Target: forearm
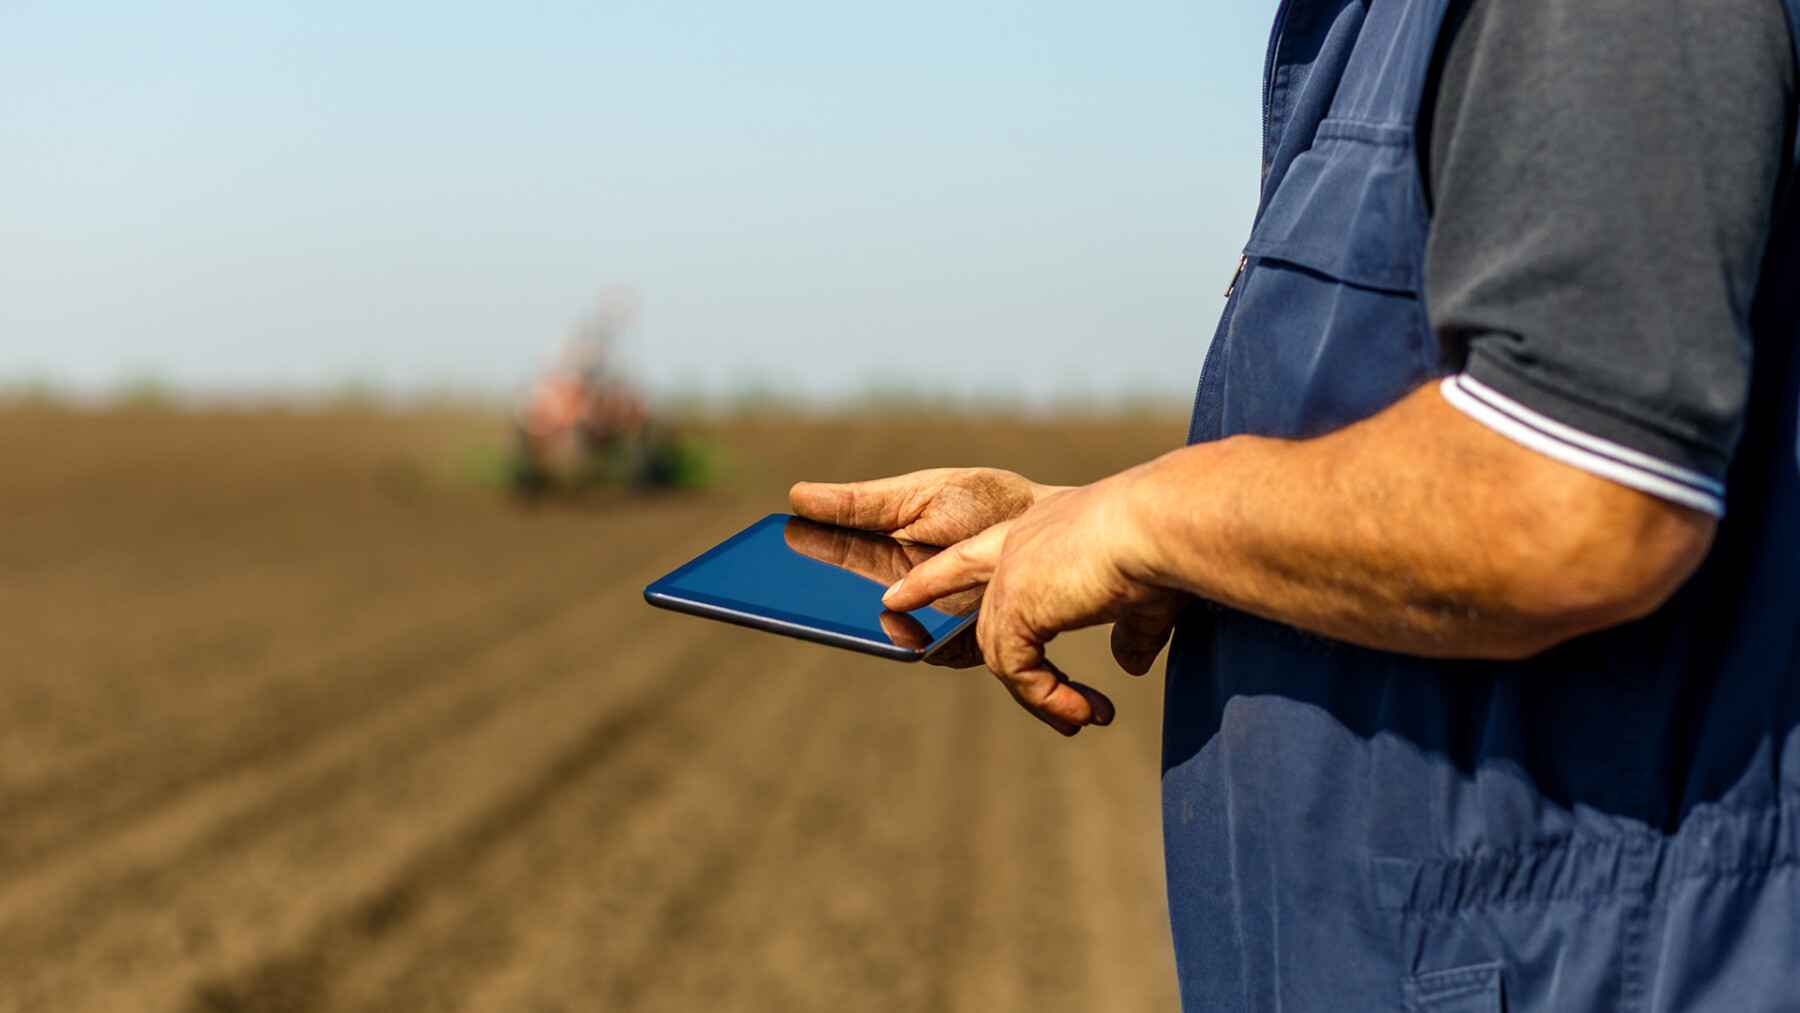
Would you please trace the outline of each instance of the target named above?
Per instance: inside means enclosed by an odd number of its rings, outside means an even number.
[[[1572,636],[1646,614],[1667,597],[1702,559],[1713,528],[1711,518],[1662,503],[1518,447],[1449,408],[1430,385],[1368,421],[1316,440],[1288,441],[1242,437],[1182,449],[1123,475],[1121,506],[1128,514],[1125,571],[1149,583],[1187,591],[1238,609],[1365,646],[1433,656],[1523,657]]]

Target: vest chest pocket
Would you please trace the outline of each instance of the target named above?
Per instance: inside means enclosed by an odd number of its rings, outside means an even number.
[[[1403,993],[1405,1013],[1500,1013],[1504,1011],[1500,964],[1482,964],[1416,975],[1406,981]]]
[[[1411,126],[1327,118],[1318,126],[1311,149],[1294,158],[1254,227],[1246,251],[1250,256],[1283,261],[1351,284],[1384,291],[1417,293],[1427,218],[1419,186]]]

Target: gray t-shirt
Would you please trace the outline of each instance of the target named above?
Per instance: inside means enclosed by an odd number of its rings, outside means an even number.
[[[1794,56],[1781,0],[1454,0],[1434,70],[1439,83],[1421,118],[1428,128],[1425,158],[1433,215],[1425,262],[1425,298],[1432,324],[1451,364],[1463,370],[1451,403],[1523,443],[1626,484],[1720,513],[1725,472],[1741,429],[1751,364],[1747,319],[1789,146],[1795,87]],[[1674,480],[1693,495],[1669,493]]]

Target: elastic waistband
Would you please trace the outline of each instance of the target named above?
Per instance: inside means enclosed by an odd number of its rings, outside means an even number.
[[[1414,913],[1452,914],[1472,908],[1521,906],[1560,901],[1579,902],[1612,899],[1647,901],[1684,879],[1716,877],[1754,879],[1782,867],[1800,864],[1800,799],[1753,810],[1694,811],[1672,835],[1649,830],[1612,837],[1575,839],[1524,850],[1483,852],[1459,859],[1423,861],[1378,857],[1371,865],[1376,904],[1383,909]]]

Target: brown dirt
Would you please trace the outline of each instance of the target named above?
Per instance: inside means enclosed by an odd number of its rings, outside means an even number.
[[[641,585],[763,513],[784,508],[789,481],[862,477],[939,464],[1001,464],[1056,483],[1093,478],[1178,443],[1181,425],[1165,419],[1046,426],[1009,422],[752,422],[710,432],[733,462],[719,491],[527,509],[447,476],[452,449],[488,433],[488,423],[447,416],[13,412],[0,415],[0,1010],[106,1011],[587,1010],[1166,1010],[1175,1007],[1155,810],[1159,680],[1132,681],[1110,666],[1098,630],[1060,641],[1051,656],[1114,693],[1120,720],[1067,742],[1022,714],[986,674],[903,665],[654,610],[641,603]]]

